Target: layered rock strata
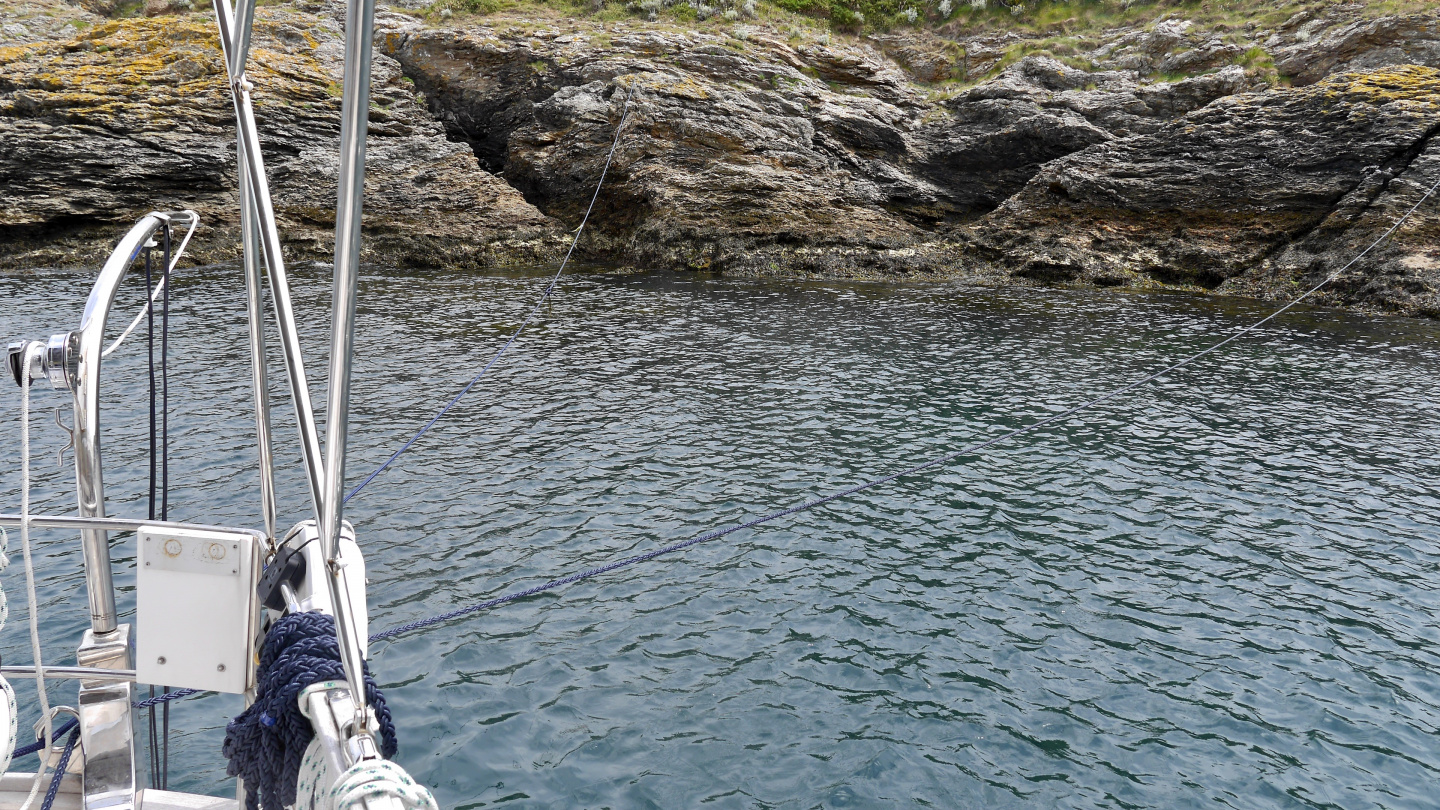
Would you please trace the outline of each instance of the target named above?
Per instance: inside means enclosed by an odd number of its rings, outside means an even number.
[[[1440,127],[1440,70],[1413,66],[1334,76],[1308,88],[1284,93],[1247,93],[1225,98],[1146,135],[1109,142],[1049,163],[1019,192],[966,232],[983,254],[1021,276],[1051,283],[1085,282],[1103,286],[1143,286],[1151,282],[1282,295],[1296,283],[1318,281],[1387,229],[1413,190],[1440,180],[1430,159]],[[1435,213],[1424,211],[1384,247],[1351,266],[1345,283],[1326,290],[1326,299],[1410,311],[1432,311],[1434,306],[1400,290],[1434,290],[1435,275],[1424,234],[1434,234]]]
[[[191,257],[202,262],[232,258],[238,254],[238,203],[233,112],[212,21],[200,14],[102,22],[74,31],[73,37],[0,48],[0,267],[96,265],[129,223],[149,210],[191,208],[200,212],[203,228],[191,245]],[[397,265],[465,267],[546,259],[562,244],[559,227],[503,182],[477,167],[467,148],[444,139],[442,128],[415,102],[410,86],[392,60],[380,58],[375,65],[367,168],[364,257]],[[324,259],[331,255],[337,175],[340,33],[332,19],[278,8],[261,9],[249,75],[256,86],[255,107],[277,215],[291,259]]]
[[[576,222],[604,160],[627,97],[630,101],[631,126],[620,144],[589,246],[593,254],[626,261],[718,268],[729,271],[836,274],[948,273],[963,260],[944,227],[981,217],[1022,188],[1047,162],[1120,136],[1147,131],[1239,88],[1245,80],[1239,68],[1176,83],[1143,85],[1130,73],[1087,74],[1050,59],[1032,58],[942,104],[930,103],[895,67],[865,48],[818,44],[797,47],[773,37],[754,35],[738,40],[691,32],[475,28],[460,32],[431,30],[395,16],[384,42],[454,139],[470,144],[481,164],[503,176],[543,210]]]
[[[1344,266],[1437,180],[1436,130],[1440,123],[1440,12],[1357,22],[1328,12],[1291,19],[1264,42],[1297,86],[1273,86],[1233,50],[1238,42],[1172,19],[1116,35],[1081,69],[1046,57],[1028,57],[975,84],[922,85],[977,70],[987,46],[1003,50],[1008,35],[966,40],[961,54],[940,35],[891,34],[855,42],[785,35],[760,25],[683,30],[654,23],[503,19],[436,29],[405,13],[380,13],[367,192],[367,259],[443,269],[542,260],[579,224],[624,113],[627,122],[582,248],[585,257],[635,266],[701,268],[731,273],[962,279],[995,283],[1213,290],[1280,299]],[[153,206],[197,205],[221,233],[201,258],[234,256],[233,135],[219,56],[205,14],[101,22],[59,37],[0,50],[0,264],[92,262],[124,221]],[[286,244],[299,257],[327,256],[334,193],[339,35],[332,9],[263,8],[256,59],[257,107]],[[1413,314],[1440,314],[1440,248],[1434,202],[1322,292],[1328,303]],[[1169,69],[1197,74],[1176,82],[1157,78]]]

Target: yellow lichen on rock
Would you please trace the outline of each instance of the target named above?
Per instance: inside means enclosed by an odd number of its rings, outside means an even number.
[[[1329,99],[1380,104],[1396,101],[1418,101],[1433,104],[1440,95],[1440,70],[1420,65],[1399,65],[1362,73],[1347,73],[1329,77],[1315,86]]]
[[[234,258],[238,249],[234,113],[226,68],[211,14],[106,20],[65,39],[6,47],[0,56],[0,178],[0,225],[14,229],[0,244],[0,266],[17,262],[68,265],[96,261],[108,250],[116,230],[148,210],[194,208],[205,225],[189,252],[210,261]],[[380,247],[387,263],[424,265],[442,260],[460,266],[541,260],[553,246],[554,226],[515,192],[477,167],[467,147],[447,142],[440,127],[419,108],[393,61],[374,66],[368,187],[376,186],[366,205],[366,260]],[[329,89],[339,81],[343,34],[336,22],[281,5],[257,8],[248,78],[276,216],[290,257],[327,258],[333,244],[334,158],[339,132],[339,102]],[[512,239],[531,245],[501,250]]]
[[[673,97],[692,100],[703,100],[709,97],[709,92],[696,80],[686,77],[682,78],[670,75],[655,73],[647,76],[637,82],[639,88],[665,94]]]
[[[118,117],[135,115],[134,105],[142,105],[144,114],[162,124],[169,114],[195,114],[195,107],[208,108],[205,118],[212,118],[228,109],[226,72],[213,23],[208,16],[184,16],[113,20],[81,33],[69,42],[16,46],[0,50],[0,63],[9,81],[25,92],[23,98],[0,105],[0,112],[21,115],[66,109],[74,116],[102,125]],[[314,54],[319,43],[305,27],[297,26],[292,11],[263,8],[257,11],[256,40],[247,73],[256,87],[254,102],[257,110],[309,102],[328,108],[335,106],[326,88],[335,79]],[[280,37],[282,33],[296,43],[292,46]]]

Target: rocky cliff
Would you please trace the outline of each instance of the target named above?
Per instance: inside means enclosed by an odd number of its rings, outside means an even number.
[[[1202,289],[1279,299],[1343,266],[1440,177],[1440,12],[1366,18],[1351,11],[1299,14],[1273,29],[1221,36],[1172,15],[1141,27],[1107,32],[1105,42],[1077,57],[1018,56],[1004,34],[957,30],[832,38],[769,24],[682,26],[658,22],[500,16],[463,21],[388,11],[380,13],[367,204],[367,258],[440,269],[543,260],[578,222],[627,102],[630,116],[583,249],[590,258],[632,265],[703,268],[729,273],[969,279],[981,282]],[[153,206],[197,206],[216,227],[202,257],[233,256],[233,141],[218,52],[203,12],[113,21],[75,12],[87,25],[56,28],[0,50],[0,261],[9,266],[93,261],[120,223]],[[297,256],[324,257],[334,189],[339,34],[332,7],[262,7],[255,74],[259,117],[288,246]],[[1324,301],[1384,311],[1440,316],[1440,200],[1432,199],[1384,246],[1348,268]]]
[[[228,260],[238,255],[238,203],[233,112],[212,19],[197,14],[121,20],[99,19],[80,11],[54,37],[0,48],[0,266],[18,267],[96,264],[129,223],[147,211],[194,208],[205,225],[188,252],[198,261]],[[561,243],[559,224],[530,205],[513,188],[477,166],[469,150],[446,139],[439,124],[420,106],[394,60],[379,58],[375,64],[366,191],[366,259],[407,266],[466,267],[549,258]],[[256,93],[256,114],[279,221],[289,255],[296,259],[325,258],[332,249],[338,162],[340,29],[333,17],[271,6],[258,19],[250,77],[262,90]]]

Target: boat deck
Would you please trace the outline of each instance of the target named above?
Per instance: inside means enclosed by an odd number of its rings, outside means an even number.
[[[142,788],[138,795],[136,810],[238,810],[238,803],[235,799]],[[19,810],[29,794],[34,777],[33,773],[7,773],[0,777],[0,810]],[[68,773],[63,780],[52,810],[82,810],[82,788],[80,774]],[[32,806],[37,808],[50,779],[47,773],[46,784],[41,785],[41,793]]]

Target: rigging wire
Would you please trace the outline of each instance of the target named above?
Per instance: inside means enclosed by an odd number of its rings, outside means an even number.
[[[944,455],[794,506],[709,532],[641,554],[628,557],[426,619],[411,622],[370,636],[371,642],[389,639],[617,570],[664,556],[750,528],[813,509],[828,503],[943,465],[960,457],[977,453],[1013,438],[1035,431],[1139,388],[1189,365],[1252,332],[1299,304],[1342,275],[1402,226],[1440,187],[1440,177],[1392,226],[1346,264],[1282,307],[1220,341],[1142,378],[1038,421]]]
[[[147,318],[147,354],[149,421],[148,445],[149,457],[148,518],[153,521],[156,517],[157,453],[157,392],[155,366],[154,299],[161,292],[158,286],[140,313]],[[148,712],[150,771],[151,787],[158,790],[160,766],[157,717],[153,705]],[[146,246],[144,264],[146,289],[152,289],[152,251]],[[126,337],[128,330],[111,346],[112,351]],[[151,684],[149,688],[150,697],[155,697],[155,685]],[[160,285],[165,285],[163,278]]]
[[[626,96],[624,105],[606,161],[588,207],[566,253],[555,274],[550,280],[539,299],[521,324],[484,367],[427,423],[384,462],[372,472],[343,499],[342,504],[347,503],[416,443],[491,370],[529,324],[552,293],[572,256],[595,205],[621,138],[636,84],[632,81]]]
[[[168,419],[169,414],[168,397],[168,346],[170,315],[170,282],[172,267],[171,223],[167,219],[163,226],[164,285],[162,305],[161,355],[161,456],[160,520],[168,522],[168,454],[169,442]],[[160,790],[168,790],[168,773],[170,730],[170,707],[168,702],[162,705],[162,754],[160,774]],[[169,687],[161,687],[167,692]]]
[[[21,385],[22,389],[20,410],[21,430],[21,486],[20,529],[22,552],[25,569],[31,648],[35,669],[35,680],[41,712],[41,721],[38,727],[43,733],[43,744],[48,745],[54,741],[54,730],[43,665],[38,614],[39,609],[32,556],[30,529],[30,405],[32,387],[30,369],[43,348],[35,343],[25,344],[21,358]],[[38,792],[44,770],[43,760],[34,777],[29,795],[20,810],[28,810]]]
[[[29,428],[31,384],[30,371],[32,364],[43,348],[33,344],[27,344],[21,359],[22,398],[20,411],[21,429],[21,493],[20,530],[23,560],[25,567],[31,649],[36,670],[35,677],[46,739],[53,742],[54,736],[44,671],[38,621],[38,603],[32,558],[30,523],[30,432]]]
[[[135,323],[143,316],[147,319],[147,361],[149,408],[149,467],[148,518],[153,521],[157,518],[157,492],[159,521],[168,521],[168,351],[171,275],[179,256],[172,257],[170,224],[167,219],[162,226],[162,250],[161,277]],[[151,788],[168,790],[168,755],[170,731],[169,703],[164,700],[148,706],[150,772]],[[155,294],[161,295],[160,373],[157,387],[155,347]],[[144,251],[145,284],[148,291],[152,284],[152,255],[153,241],[147,241]],[[130,331],[128,330],[110,346],[114,350]],[[192,220],[192,228],[180,245],[182,251],[194,229]],[[155,684],[149,687],[150,698],[155,698]],[[159,721],[155,708],[158,704],[161,708]],[[161,686],[162,693],[168,693],[168,687]]]

